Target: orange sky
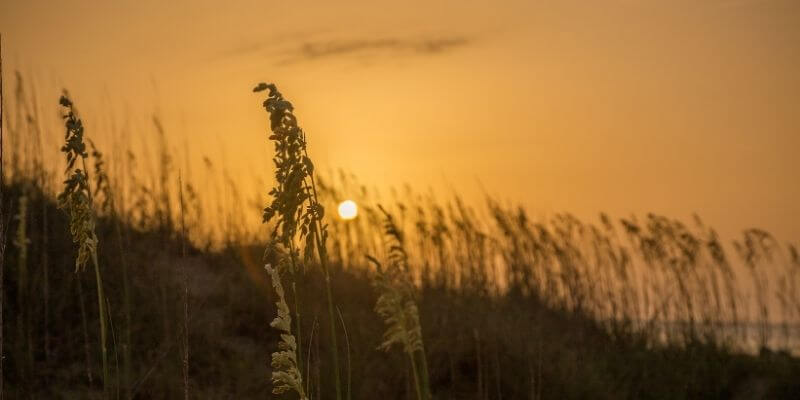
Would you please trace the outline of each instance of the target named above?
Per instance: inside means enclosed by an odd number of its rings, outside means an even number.
[[[250,90],[256,81],[273,81],[296,106],[299,119],[309,135],[311,153],[319,166],[349,170],[367,184],[385,187],[409,183],[420,190],[443,184],[474,197],[483,189],[500,198],[526,204],[535,216],[566,210],[588,218],[603,210],[615,216],[652,211],[686,219],[695,211],[728,234],[753,225],[766,228],[784,240],[800,240],[800,162],[796,156],[800,147],[800,2],[756,0],[658,1],[633,0],[476,2],[276,1],[79,1],[5,0],[0,1],[0,22],[7,71],[17,69],[36,78],[42,96],[55,102],[62,86],[70,89],[91,129],[92,115],[144,124],[155,110],[162,116],[174,147],[189,141],[189,153],[198,163],[203,155],[222,158],[238,176],[269,175],[264,111]]]

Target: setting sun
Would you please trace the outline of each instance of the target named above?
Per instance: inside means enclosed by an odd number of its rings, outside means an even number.
[[[347,220],[353,219],[357,217],[358,211],[357,205],[354,201],[350,200],[345,200],[339,204],[338,209],[338,214],[342,219]]]

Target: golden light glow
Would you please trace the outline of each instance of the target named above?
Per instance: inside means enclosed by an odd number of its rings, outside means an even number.
[[[345,200],[339,204],[338,209],[338,214],[342,219],[347,220],[353,219],[357,217],[358,211],[357,205],[354,201],[350,200]]]
[[[262,78],[276,83],[295,107],[319,172],[343,170],[356,176],[359,184],[384,192],[412,181],[412,188],[450,188],[468,203],[482,205],[487,191],[540,215],[568,211],[584,219],[595,218],[601,210],[612,216],[653,213],[678,217],[698,213],[723,236],[740,235],[742,226],[758,226],[782,238],[800,239],[800,224],[785,215],[800,215],[799,158],[790,150],[800,147],[797,90],[800,86],[799,24],[800,0],[470,2],[466,8],[457,0],[390,2],[351,0],[340,2],[293,2],[280,9],[284,17],[261,23],[274,6],[264,1],[223,8],[214,0],[195,0],[189,13],[184,2],[99,2],[88,0],[58,2],[0,1],[6,88],[16,88],[12,71],[19,70],[43,110],[43,141],[57,143],[63,124],[54,108],[64,85],[74,95],[89,135],[102,148],[142,154],[159,142],[149,117],[157,109],[173,159],[192,171],[204,202],[227,193],[217,186],[227,178],[201,174],[226,169],[243,198],[260,197],[273,172],[267,146],[265,114],[247,91]],[[44,146],[42,158],[50,169],[63,168],[59,146]],[[128,142],[121,130],[134,130],[149,134]],[[243,210],[253,227],[260,226],[259,214]],[[125,93],[125,100],[107,97],[107,93]],[[153,158],[142,172],[157,167]]]

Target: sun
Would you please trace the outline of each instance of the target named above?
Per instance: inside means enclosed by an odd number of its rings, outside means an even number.
[[[357,205],[354,201],[350,200],[345,200],[339,204],[338,209],[338,213],[341,218],[345,220],[348,220],[356,218],[358,213],[358,209]]]

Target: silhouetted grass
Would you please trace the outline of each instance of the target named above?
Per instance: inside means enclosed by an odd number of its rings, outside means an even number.
[[[70,180],[86,200],[82,215],[57,212],[56,179],[62,169],[49,169],[46,147],[60,147],[33,111],[40,107],[25,96],[20,77],[13,114],[4,131],[10,133],[12,161],[5,175],[3,210],[13,210],[7,230],[15,240],[5,253],[3,309],[16,317],[4,320],[4,393],[11,398],[78,398],[107,396],[125,398],[263,398],[273,390],[270,378],[276,372],[290,373],[272,381],[312,400],[336,397],[402,399],[429,398],[528,399],[563,398],[796,398],[800,392],[800,361],[788,351],[800,313],[800,260],[795,246],[781,244],[763,230],[747,229],[731,253],[719,235],[698,218],[690,224],[656,215],[615,220],[603,214],[595,224],[564,213],[533,221],[524,210],[487,199],[485,207],[477,207],[461,199],[419,195],[411,189],[384,197],[345,174],[318,175],[304,150],[306,140],[286,106],[278,112],[283,136],[273,138],[279,145],[293,133],[302,143],[274,182],[267,233],[242,222],[260,211],[239,193],[225,201],[220,187],[235,188],[235,181],[209,160],[204,183],[176,177],[170,166],[176,156],[158,119],[151,133],[158,157],[138,156],[124,148],[108,150],[123,157],[103,159],[99,145],[74,159],[94,165],[93,179]],[[69,230],[76,217],[95,232],[79,230],[78,245],[89,239],[77,259],[95,259],[97,292],[82,291],[89,277],[74,272],[76,250]],[[350,222],[322,215],[346,194],[360,204],[360,217]],[[339,354],[346,354],[347,381],[339,383]],[[751,322],[758,327],[754,348],[744,335]],[[279,303],[279,332],[267,328]],[[274,250],[268,256],[273,279],[264,270],[264,247]],[[106,333],[85,328],[108,320]],[[378,272],[365,256],[372,256],[387,268]],[[378,351],[394,343],[402,344],[403,352]],[[272,352],[279,355],[275,372],[267,361]],[[332,340],[340,329],[346,328],[345,342]],[[153,168],[141,168],[137,161],[157,160]],[[304,178],[288,185],[297,170]],[[95,300],[98,311],[84,306]]]

